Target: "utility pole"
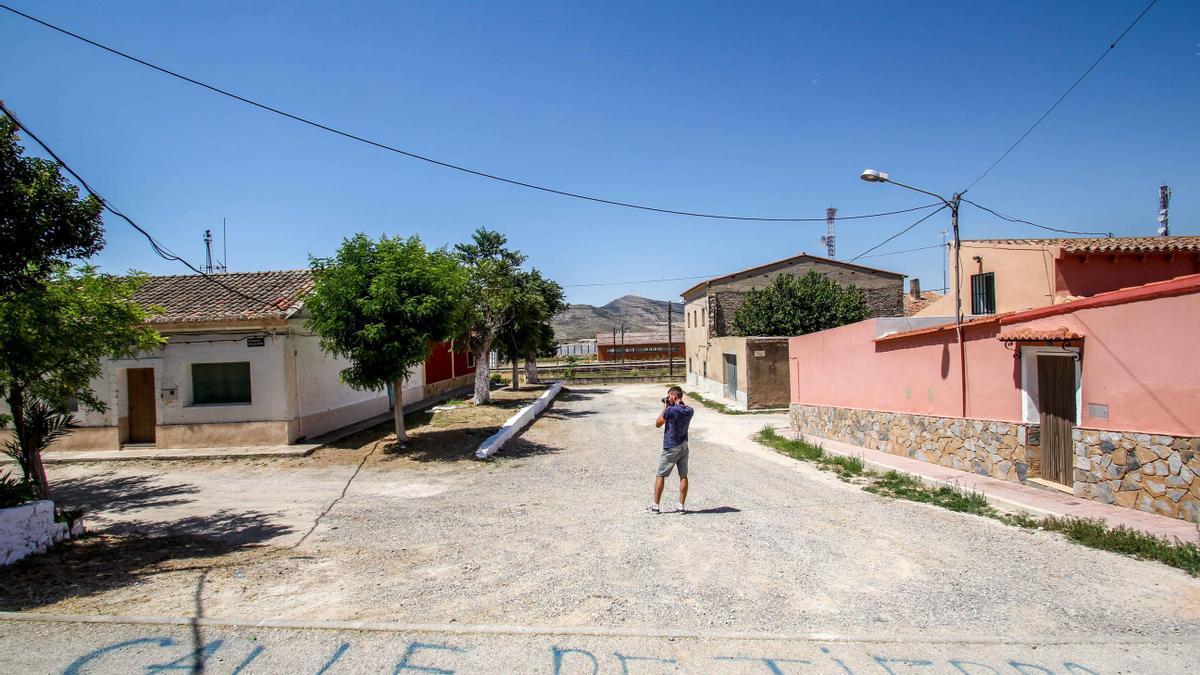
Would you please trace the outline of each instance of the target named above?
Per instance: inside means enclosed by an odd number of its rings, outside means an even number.
[[[673,334],[672,311],[672,307],[673,303],[669,300],[668,305],[668,361],[669,379],[673,379]]]
[[[948,251],[946,251],[946,235],[949,233],[943,228],[939,233],[941,240],[943,254],[941,255],[942,261],[943,283],[940,291],[945,294],[948,290],[947,273],[947,267]]]
[[[1158,231],[1159,236],[1170,236],[1168,218],[1168,211],[1171,194],[1171,190],[1168,185],[1162,184],[1159,189],[1159,196],[1160,194],[1158,220],[1160,224]]]
[[[625,346],[625,327],[623,322],[620,326],[621,363],[624,365],[626,357]]]

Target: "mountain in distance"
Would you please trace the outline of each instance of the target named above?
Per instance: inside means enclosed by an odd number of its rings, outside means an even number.
[[[624,324],[626,333],[649,331],[665,331],[667,327],[668,302],[631,295],[626,295],[600,307],[584,304],[571,304],[566,311],[555,317],[552,323],[558,343],[595,338],[598,332],[608,333]],[[673,308],[675,327],[679,340],[683,340],[683,317],[681,305],[676,301]]]

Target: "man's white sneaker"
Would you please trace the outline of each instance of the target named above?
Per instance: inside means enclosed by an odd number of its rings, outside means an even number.
[[[678,503],[676,507],[676,511],[682,514],[687,513],[687,509],[683,503]]]
[[[656,514],[660,513],[660,509],[659,505],[655,504],[651,504],[645,508],[647,512]]]

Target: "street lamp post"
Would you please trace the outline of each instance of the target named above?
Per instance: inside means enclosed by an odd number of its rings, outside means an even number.
[[[961,198],[961,193],[954,193],[949,200],[936,193],[898,182],[890,178],[888,173],[866,168],[859,177],[864,181],[875,183],[891,183],[901,187],[937,198],[950,208],[955,256],[955,304],[954,308],[956,329],[956,338],[959,344],[960,358],[961,401],[962,417],[966,418],[967,410],[965,368],[965,348],[962,331],[961,274],[961,259],[958,217]]]

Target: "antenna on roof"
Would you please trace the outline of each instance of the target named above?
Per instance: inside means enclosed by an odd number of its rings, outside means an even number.
[[[212,235],[211,230],[205,230],[204,238],[205,250],[205,264],[201,267],[201,271],[205,274],[222,273],[226,270],[226,266],[218,262],[214,265],[212,254]]]
[[[227,241],[226,219],[223,216],[222,233],[222,244],[223,248],[222,265],[223,270],[228,270]]]
[[[1171,194],[1171,190],[1168,185],[1162,184],[1159,189],[1159,206],[1158,221],[1160,224],[1158,230],[1159,236],[1169,236],[1168,211]]]
[[[827,234],[820,238],[821,242],[826,248],[828,258],[833,259],[836,257],[835,221],[836,217],[837,209],[833,207],[829,207],[826,214],[827,226]]]

